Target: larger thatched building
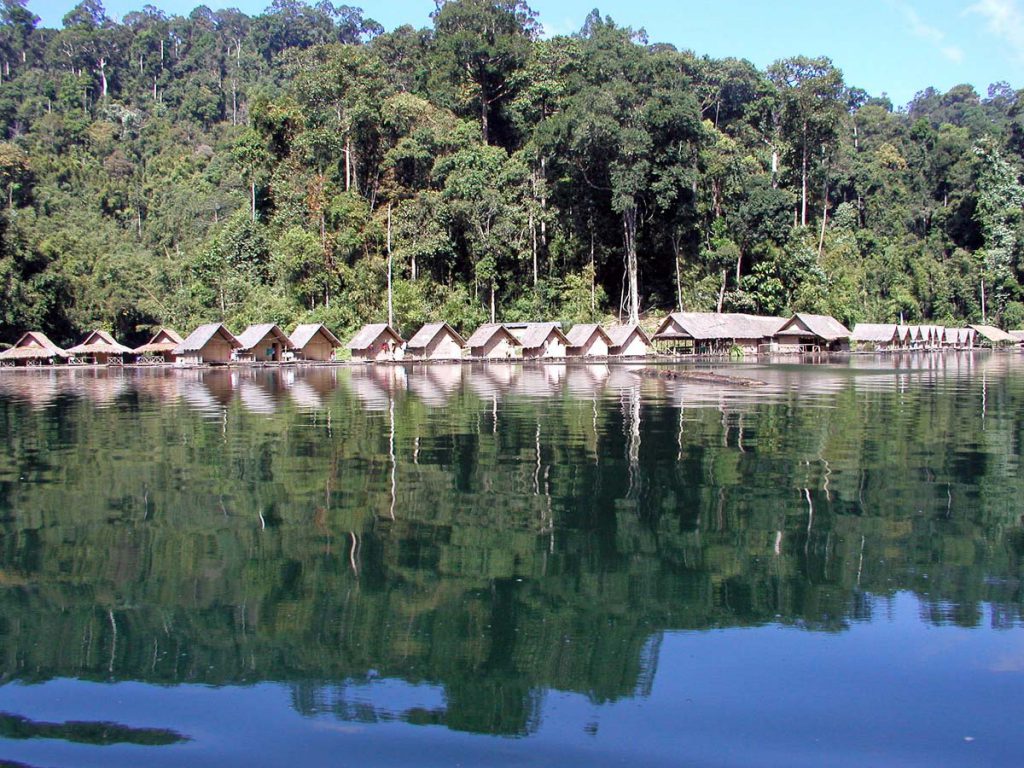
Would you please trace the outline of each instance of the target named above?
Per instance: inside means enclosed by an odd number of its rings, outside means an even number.
[[[776,333],[776,351],[785,352],[812,351],[841,351],[849,348],[851,333],[843,324],[831,316],[802,313],[797,313],[782,325]]]
[[[901,346],[899,327],[896,323],[887,324],[857,323],[850,335],[850,341],[860,348],[876,351],[889,351],[897,349]]]
[[[676,351],[699,354],[718,354],[730,352],[734,347],[744,354],[757,354],[762,347],[769,348],[778,330],[787,322],[787,318],[758,316],[738,313],[717,313],[678,312],[670,314],[661,324],[652,339]]]
[[[221,323],[211,323],[199,326],[180,344],[173,351],[178,363],[187,365],[208,364],[225,364],[231,361],[234,350],[239,348],[241,344],[235,336]]]

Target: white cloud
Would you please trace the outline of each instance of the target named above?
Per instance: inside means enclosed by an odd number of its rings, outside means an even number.
[[[894,3],[904,17],[913,35],[929,43],[945,58],[954,63],[961,63],[964,58],[963,52],[958,46],[948,43],[944,32],[923,19],[914,8],[903,3]],[[998,2],[1001,0],[982,0],[982,2]],[[1003,0],[1008,3],[1013,0]]]
[[[994,36],[1001,39],[1009,45],[1015,58],[1020,62],[1024,62],[1024,14],[1017,0],[980,0],[967,8],[966,13],[978,15],[985,19],[987,30]]]

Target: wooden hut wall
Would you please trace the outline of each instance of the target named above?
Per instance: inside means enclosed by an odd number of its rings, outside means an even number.
[[[626,340],[622,345],[612,348],[610,351],[612,355],[620,357],[642,357],[647,356],[650,351],[650,346],[639,331],[634,329]]]
[[[330,361],[334,353],[334,345],[318,331],[299,352],[299,355],[302,359],[316,361]]]

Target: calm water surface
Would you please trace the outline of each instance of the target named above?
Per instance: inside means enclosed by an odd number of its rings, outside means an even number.
[[[31,766],[418,765],[1017,765],[1024,747],[1024,633],[1022,629],[1024,358],[1015,353],[858,360],[830,365],[748,364],[712,366],[715,371],[759,380],[762,387],[725,387],[637,375],[629,367],[537,365],[335,368],[269,371],[0,371],[0,760]]]

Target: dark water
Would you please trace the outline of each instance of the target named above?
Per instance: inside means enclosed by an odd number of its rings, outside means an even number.
[[[747,389],[640,377],[623,367],[522,366],[228,371],[3,371],[0,379],[0,759],[34,766],[209,765],[1004,765],[1020,763],[1024,740],[1024,633],[1022,627],[1024,357],[980,354],[805,366],[791,364],[719,366],[714,370],[767,382]]]

